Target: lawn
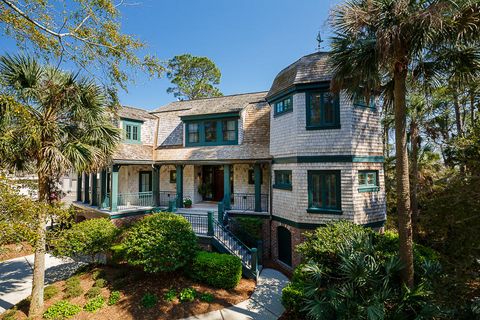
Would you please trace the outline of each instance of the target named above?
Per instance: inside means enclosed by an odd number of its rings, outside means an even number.
[[[65,281],[56,282],[50,288],[46,289],[45,310],[63,300],[77,306],[77,314],[70,317],[70,319],[179,319],[220,309],[236,304],[249,298],[255,288],[255,284],[253,280],[242,279],[236,288],[229,290],[213,288],[194,281],[179,272],[169,273],[148,274],[136,268],[123,264],[112,266],[102,266],[97,268],[85,270]],[[23,301],[17,306],[18,310],[13,318],[7,318],[4,314],[2,319],[27,319],[28,301]],[[86,311],[86,309],[93,310],[99,308],[95,311]]]

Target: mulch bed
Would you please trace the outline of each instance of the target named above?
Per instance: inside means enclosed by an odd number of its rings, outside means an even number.
[[[236,304],[249,298],[255,287],[255,281],[247,279],[242,279],[237,287],[231,290],[217,289],[195,282],[179,273],[159,275],[153,274],[147,274],[139,270],[126,265],[104,266],[97,268],[105,271],[103,278],[107,280],[107,286],[102,289],[102,295],[107,301],[111,291],[116,290],[121,292],[121,299],[113,306],[104,305],[101,309],[93,313],[83,311],[70,319],[106,319],[110,320],[117,319],[179,319],[190,316],[201,314],[220,309]],[[202,302],[198,298],[191,302],[181,302],[177,300],[168,302],[163,299],[164,294],[170,289],[174,289],[178,292],[185,288],[192,288],[201,293],[210,293],[214,295],[214,302]],[[60,281],[53,284],[60,289],[60,293],[45,302],[45,310],[57,301],[64,299],[65,281]],[[80,282],[84,293],[93,286],[94,282],[91,275],[93,269],[80,275]],[[145,293],[155,294],[158,298],[157,304],[151,308],[144,308],[140,302]],[[28,303],[23,302],[18,305],[17,319],[27,319]],[[83,295],[75,298],[67,299],[72,303],[83,307],[88,299]]]
[[[28,243],[24,242],[23,243],[13,244],[11,244],[0,246],[0,261],[3,261],[15,258],[29,255],[33,253],[33,248]]]

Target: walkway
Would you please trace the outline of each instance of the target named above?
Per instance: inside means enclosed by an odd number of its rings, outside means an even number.
[[[289,281],[287,277],[278,271],[271,269],[263,269],[258,279],[256,289],[249,299],[238,304],[224,309],[211,312],[202,315],[192,316],[183,320],[251,320],[274,320],[279,318],[284,311],[281,301],[281,295],[282,289],[286,286]]]
[[[34,255],[27,256],[0,262],[0,314],[2,313],[30,295],[32,286],[32,275]],[[67,278],[78,268],[81,263],[68,259],[65,260],[53,257],[47,254],[45,263],[46,267],[45,283],[50,283]]]

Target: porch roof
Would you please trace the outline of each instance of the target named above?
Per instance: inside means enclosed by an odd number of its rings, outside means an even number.
[[[154,161],[157,163],[191,163],[219,161],[219,162],[246,161],[265,160],[270,161],[272,158],[269,153],[269,146],[264,144],[256,143],[246,143],[239,145],[206,146],[198,147],[173,148],[156,150]]]

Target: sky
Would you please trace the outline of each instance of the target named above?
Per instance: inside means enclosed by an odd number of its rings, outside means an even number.
[[[206,56],[218,66],[222,74],[220,89],[224,95],[268,90],[274,78],[278,72],[301,57],[317,50],[316,35],[319,31],[324,39],[323,50],[327,50],[330,33],[327,21],[330,9],[341,0],[126,0],[127,5],[120,7],[121,15],[122,31],[136,36],[149,45],[143,53],[154,54],[162,60],[166,60],[176,55],[187,53],[198,56]],[[120,104],[151,110],[175,100],[174,96],[165,92],[170,85],[167,78],[158,79],[139,73],[135,77],[135,82],[128,86],[128,92],[119,90]],[[0,54],[7,52],[15,54],[16,48],[14,42],[0,36]]]

